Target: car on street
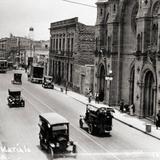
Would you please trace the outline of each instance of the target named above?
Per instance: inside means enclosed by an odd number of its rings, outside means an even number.
[[[54,89],[53,78],[54,77],[49,76],[45,76],[43,77],[42,86],[43,88],[47,88]]]
[[[44,113],[39,115],[39,124],[40,130],[39,135],[40,145],[41,149],[45,149],[51,153],[51,158],[55,157],[55,155],[66,155],[70,154],[75,156],[77,151],[76,146],[76,144],[72,141],[70,141],[69,134],[69,122],[62,116],[57,113],[53,112],[49,113]]]
[[[22,83],[22,74],[20,73],[14,73],[13,78],[12,82],[11,80],[12,84],[17,84],[21,85]]]
[[[9,94],[7,99],[8,101],[8,106],[11,107],[24,107],[25,106],[25,102],[23,98],[21,96],[21,90],[15,89],[8,89],[8,94]]]
[[[89,104],[86,105],[86,111],[85,116],[80,115],[79,124],[81,129],[87,129],[88,133],[92,134],[93,135],[102,135],[106,134],[110,135],[110,131],[112,130],[112,121],[114,109],[106,105],[100,104],[96,104],[94,105],[89,103]]]

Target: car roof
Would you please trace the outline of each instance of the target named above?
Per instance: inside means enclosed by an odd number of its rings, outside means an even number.
[[[97,103],[93,104],[88,103],[87,106],[88,108],[92,110],[96,110],[100,108],[105,108],[111,111],[115,110],[114,109],[108,105],[102,104],[95,104]]]
[[[22,73],[14,73],[14,75],[22,75]]]
[[[54,78],[51,76],[43,76],[46,78]]]
[[[66,119],[62,116],[57,113],[53,112],[49,112],[51,113],[44,113],[39,115],[39,117],[46,120],[50,125],[54,125],[64,123],[69,123],[67,119]]]
[[[21,92],[21,89],[15,88],[11,88],[7,90],[10,92]]]

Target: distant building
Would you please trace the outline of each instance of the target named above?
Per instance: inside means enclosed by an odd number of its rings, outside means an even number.
[[[61,21],[51,23],[50,30],[50,41],[49,64],[50,68],[49,70],[49,74],[53,76],[56,83],[61,84],[67,85],[76,91],[84,94],[88,89],[93,87],[93,71],[95,43],[95,27],[93,26],[88,26],[78,22],[78,18],[76,17],[77,18],[68,19]]]
[[[8,44],[9,40],[8,42],[8,38],[1,38],[0,41],[0,58],[5,58],[5,60],[8,56],[9,49],[8,46],[9,48]]]
[[[28,57],[32,57],[34,60],[36,62],[45,63],[41,60],[44,59],[43,61],[47,62],[46,61],[47,58],[48,60],[49,50],[49,40],[46,41],[44,40],[35,41],[26,37],[13,36],[11,33],[11,36],[6,38],[1,38],[0,41],[0,57],[4,57],[5,58],[11,63],[19,65],[19,64],[28,65]]]

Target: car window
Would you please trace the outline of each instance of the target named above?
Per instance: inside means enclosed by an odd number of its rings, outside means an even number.
[[[61,134],[65,134],[63,135],[67,134],[68,129],[67,131],[67,125],[59,125],[57,126],[53,126],[52,128],[52,132],[53,136]]]

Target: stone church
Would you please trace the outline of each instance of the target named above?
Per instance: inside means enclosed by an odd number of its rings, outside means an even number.
[[[96,42],[94,80],[94,92],[99,92],[101,95],[101,100],[111,105],[117,105],[119,101],[123,99],[125,103],[130,105],[134,103],[135,109],[135,114],[140,117],[144,117],[153,121],[155,120],[155,116],[160,108],[160,0],[98,0],[96,4],[97,6],[96,35]]]

